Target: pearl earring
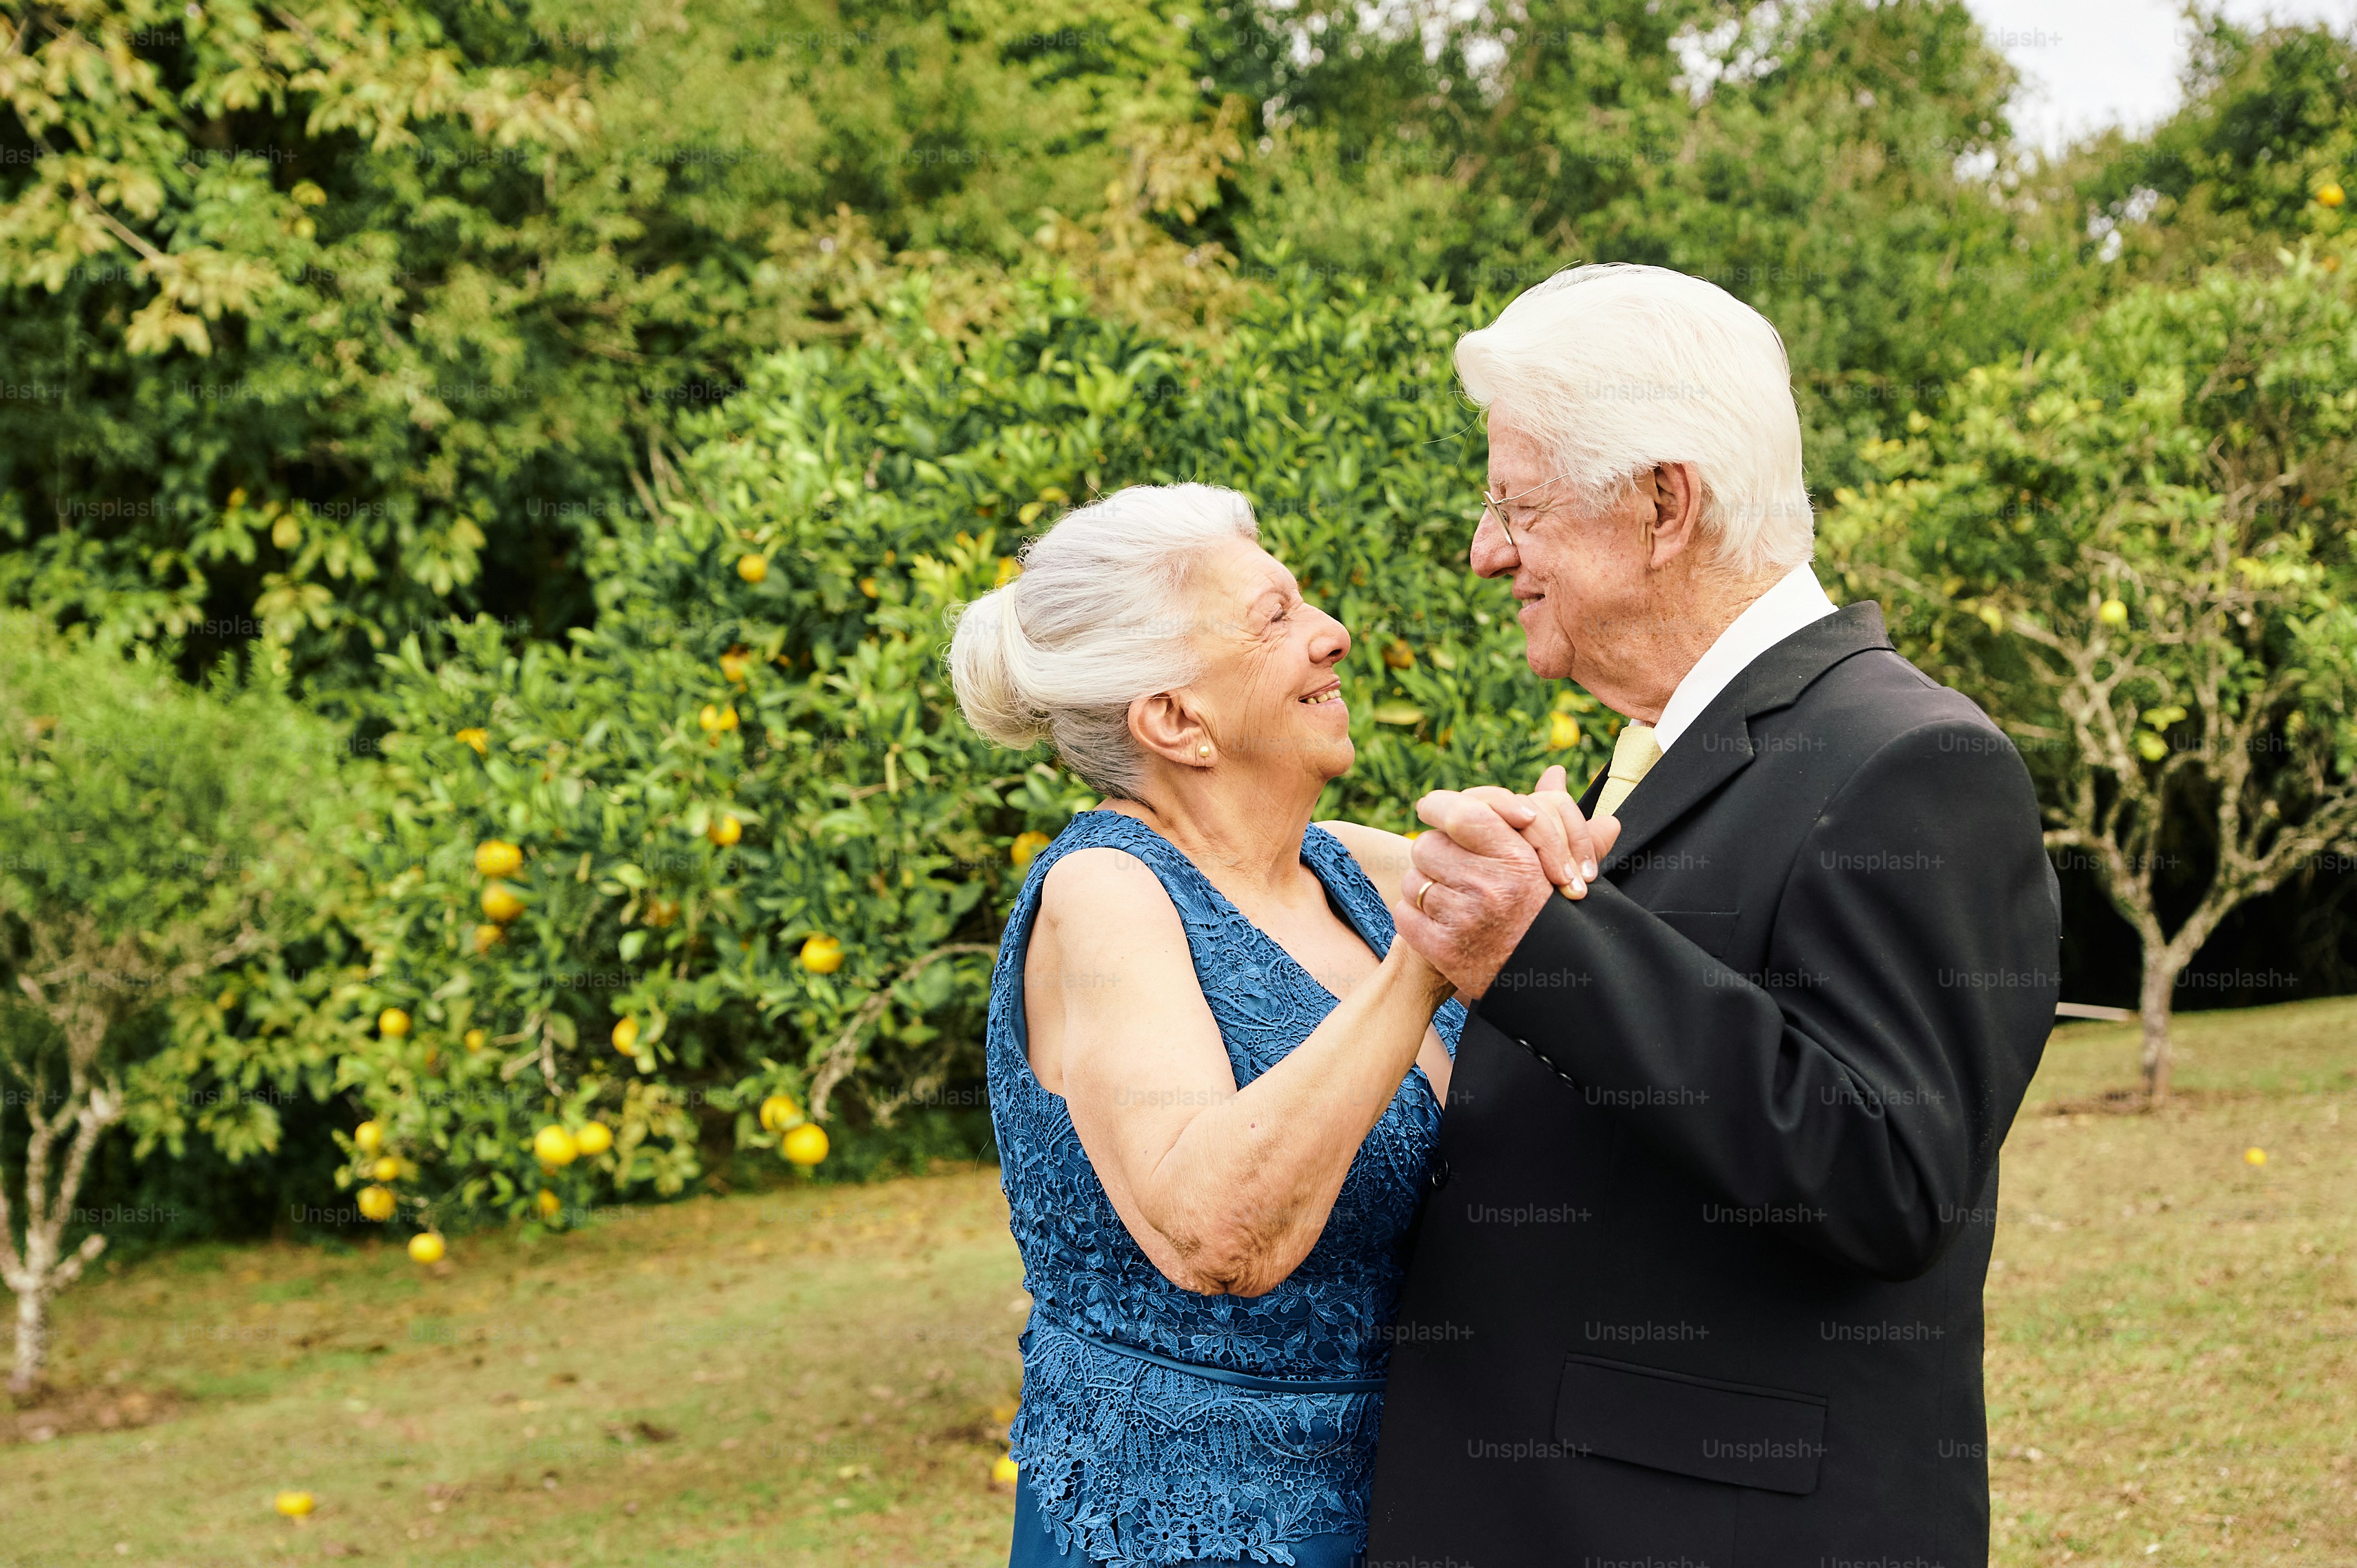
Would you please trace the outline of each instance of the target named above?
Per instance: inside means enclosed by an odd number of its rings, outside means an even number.
[[[1208,744],[1200,744],[1199,747],[1199,756],[1208,757],[1211,753],[1212,747]]]

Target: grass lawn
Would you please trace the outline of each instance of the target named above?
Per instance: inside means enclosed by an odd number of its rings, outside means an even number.
[[[1998,1237],[1987,1293],[1994,1562],[2010,1564],[2077,1563],[2346,1565],[2357,1563],[2357,998],[2179,1017],[2175,1102],[2154,1114],[2101,1111],[2103,1090],[2135,1081],[2139,1041],[2134,1026],[2072,1025],[2058,1031],[2005,1153]]]
[[[442,1568],[1004,1564],[1010,1499],[988,1479],[1018,1383],[1019,1278],[993,1174],[969,1171],[858,1188],[817,1188],[627,1211],[564,1237],[462,1237],[446,1264],[421,1271],[393,1248],[203,1247],[103,1271],[59,1304],[67,1399],[36,1412],[0,1411],[0,1568],[109,1563],[242,1568],[332,1559]],[[2093,1025],[2061,1029],[2007,1150],[1987,1347],[1996,1563],[2357,1565],[2357,999],[2181,1019],[2179,1102],[2154,1115],[2107,1110],[2101,1092],[2134,1079],[2135,1031]],[[274,1515],[273,1494],[290,1487],[316,1494],[317,1513],[298,1525]]]

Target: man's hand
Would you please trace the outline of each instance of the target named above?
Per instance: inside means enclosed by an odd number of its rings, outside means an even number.
[[[1497,785],[1478,786],[1462,793],[1491,806],[1509,827],[1515,829],[1535,853],[1549,881],[1566,897],[1577,900],[1585,897],[1587,885],[1596,879],[1599,862],[1618,838],[1619,823],[1616,818],[1600,817],[1592,823],[1583,817],[1567,789],[1566,770],[1560,764],[1544,768],[1531,795],[1519,796]]]
[[[1545,769],[1533,796],[1520,797],[1495,787],[1430,793],[1418,801],[1418,817],[1437,832],[1418,835],[1411,852],[1412,866],[1400,884],[1403,902],[1393,908],[1395,926],[1415,950],[1458,986],[1459,998],[1470,1005],[1486,992],[1545,901],[1550,886],[1577,899],[1619,836],[1620,822],[1610,816],[1587,822],[1565,789],[1565,772],[1559,766]]]
[[[1403,901],[1392,910],[1397,929],[1413,949],[1457,986],[1459,998],[1470,1004],[1487,989],[1554,888],[1536,853],[1491,804],[1457,790],[1429,792],[1417,802],[1418,818],[1438,832],[1418,835],[1411,852],[1412,867],[1402,882]]]

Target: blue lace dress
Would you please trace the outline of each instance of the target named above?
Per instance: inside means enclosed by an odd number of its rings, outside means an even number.
[[[1363,1550],[1372,1458],[1402,1264],[1398,1247],[1421,1199],[1440,1112],[1421,1069],[1413,1069],[1355,1157],[1320,1240],[1290,1278],[1263,1296],[1204,1295],[1169,1283],[1132,1239],[1097,1179],[1060,1098],[1029,1071],[1023,994],[1024,960],[1045,876],[1062,855],[1088,846],[1115,846],[1146,861],[1172,899],[1185,928],[1196,972],[1242,1088],[1286,1057],[1338,1004],[1279,944],[1250,922],[1172,843],[1136,819],[1103,810],[1082,812],[1033,863],[1004,931],[986,1027],[987,1072],[1004,1186],[1033,1305],[1023,1339],[1024,1388],[1012,1445],[1020,1468],[1015,1560],[1135,1566],[1217,1562],[1321,1564]],[[1311,826],[1300,852],[1342,917],[1379,955],[1395,936],[1382,899],[1340,840]],[[1452,1056],[1466,1015],[1450,1000],[1435,1022]]]

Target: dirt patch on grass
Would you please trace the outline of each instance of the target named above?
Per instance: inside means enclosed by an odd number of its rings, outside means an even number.
[[[150,1425],[178,1414],[184,1402],[168,1391],[115,1387],[92,1387],[77,1389],[44,1389],[28,1399],[16,1400],[13,1408],[0,1408],[0,1444],[48,1443],[64,1435],[93,1432],[120,1432]]]

